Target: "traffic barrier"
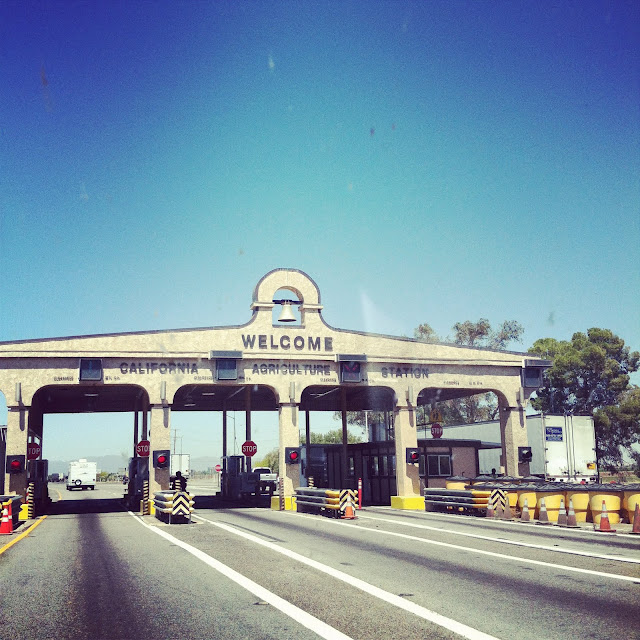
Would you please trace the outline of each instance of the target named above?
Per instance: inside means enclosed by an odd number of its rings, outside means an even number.
[[[567,516],[567,522],[566,526],[569,528],[579,528],[579,525],[577,523],[577,517],[575,512],[572,498],[569,498],[569,510]]]
[[[538,524],[542,525],[546,525],[550,524],[548,516],[544,496],[540,500],[540,508],[538,520]]]
[[[329,516],[337,518],[345,517],[349,519],[354,519],[355,515],[353,511],[355,505],[357,507],[356,491],[351,489],[345,490],[340,490],[312,487],[299,487],[295,489],[296,511],[303,513],[315,513]],[[344,514],[351,513],[352,517]]]
[[[528,505],[528,499],[526,496],[524,499],[524,505],[522,509],[521,515],[521,519],[520,517],[521,522],[530,522],[531,518]]]
[[[560,498],[560,504],[557,521],[557,526],[567,527],[567,515],[565,506],[564,502],[564,498]]]
[[[611,528],[608,515],[606,504],[603,499],[602,506],[602,511],[598,529],[594,523],[594,529],[599,532],[603,532],[612,533],[617,531]]]
[[[355,500],[355,496],[353,490],[342,490],[341,493],[340,503],[341,507],[342,519],[355,519],[356,517],[354,511],[353,504]],[[343,505],[343,499],[344,501],[344,508]]]
[[[631,534],[640,534],[640,503],[636,503]]]
[[[191,515],[194,511],[193,507],[194,501],[191,495],[186,492],[159,491],[154,493],[154,506],[157,518],[161,520],[168,520],[169,524],[176,522],[184,522],[188,517],[188,522],[191,523]]]
[[[12,520],[9,515],[7,504],[2,504],[2,517],[0,523],[0,534],[5,535],[12,534],[13,532]]]
[[[9,518],[11,522],[12,530],[15,531],[19,524],[22,504],[22,497],[19,495],[0,495],[0,514],[2,511],[3,507],[7,507]]]
[[[424,488],[425,507],[427,511],[439,511],[465,513],[473,513],[477,514],[480,510],[486,512],[491,492],[486,490],[477,490],[473,489],[469,490],[430,488]],[[487,517],[492,517],[488,512]]]

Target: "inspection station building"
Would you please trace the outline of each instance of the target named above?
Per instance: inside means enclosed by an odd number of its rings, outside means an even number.
[[[400,509],[424,509],[418,465],[406,462],[406,449],[418,447],[417,407],[436,408],[439,401],[492,391],[498,397],[503,471],[512,476],[523,475],[517,448],[528,445],[524,411],[530,395],[542,384],[542,372],[551,363],[526,353],[472,348],[333,328],[324,322],[319,288],[309,276],[296,269],[275,269],[264,276],[254,288],[250,318],[245,325],[235,326],[94,335],[0,342],[0,388],[8,405],[6,455],[27,455],[28,443],[42,444],[45,413],[132,412],[133,440],[149,439],[151,451],[170,449],[170,424],[173,411],[221,411],[223,416],[223,440],[226,444],[226,412],[246,411],[247,440],[251,440],[251,412],[278,411],[280,472],[286,499],[300,483],[300,465],[286,464],[285,447],[300,447],[300,433],[308,429],[313,411],[342,412],[344,442],[336,452],[341,482],[354,475],[346,440],[348,411],[375,411],[389,414],[392,435],[385,443],[392,456],[389,504]],[[27,468],[21,473],[5,473],[5,493],[26,494]],[[150,469],[150,492],[169,488],[169,469]],[[280,318],[274,321],[275,306]]]

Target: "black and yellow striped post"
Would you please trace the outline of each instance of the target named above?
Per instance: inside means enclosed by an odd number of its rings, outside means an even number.
[[[143,483],[143,498],[141,502],[140,509],[141,515],[150,515],[149,482],[150,481],[146,480]]]
[[[35,483],[29,483],[27,490],[28,517],[31,519],[35,518],[36,515],[35,510]]]

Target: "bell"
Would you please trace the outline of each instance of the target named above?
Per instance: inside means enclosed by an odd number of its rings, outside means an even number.
[[[292,311],[292,305],[291,301],[283,300],[282,303],[282,310],[280,316],[278,320],[280,322],[295,322],[296,318]]]

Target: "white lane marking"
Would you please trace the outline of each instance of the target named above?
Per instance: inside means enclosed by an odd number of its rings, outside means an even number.
[[[366,582],[289,550],[276,545],[268,541],[225,524],[212,521],[197,515],[193,516],[198,519],[279,553],[309,566],[346,583],[386,602],[420,617],[470,640],[498,640],[497,638],[437,613],[412,602],[383,590]]]
[[[576,568],[564,565],[506,555],[494,552],[466,547],[449,543],[442,542],[405,534],[382,530],[363,527],[354,528],[348,523],[333,519],[325,518],[321,518],[321,521],[334,525],[345,526],[351,526],[353,530],[357,530],[391,536],[421,542],[427,544],[449,548],[461,551],[465,551],[478,554],[526,564],[530,564],[547,567],[556,570],[561,570],[591,575],[636,583],[640,585],[640,578],[625,576],[617,574],[613,574],[592,570]]]
[[[601,559],[640,564],[640,558],[632,558],[614,555],[600,554],[544,545],[514,541],[502,538],[498,538],[440,528],[427,525],[394,520],[386,518],[377,518],[366,515],[359,515],[358,517],[365,520],[370,520],[390,523],[404,526],[473,538],[506,544],[556,552],[582,556]]]
[[[257,597],[267,602],[286,615],[315,633],[322,638],[329,640],[353,640],[350,637],[271,592],[200,550],[176,538],[159,528],[150,526],[135,514],[129,511],[128,513],[136,520],[145,527],[174,544],[180,547],[253,594]]]

